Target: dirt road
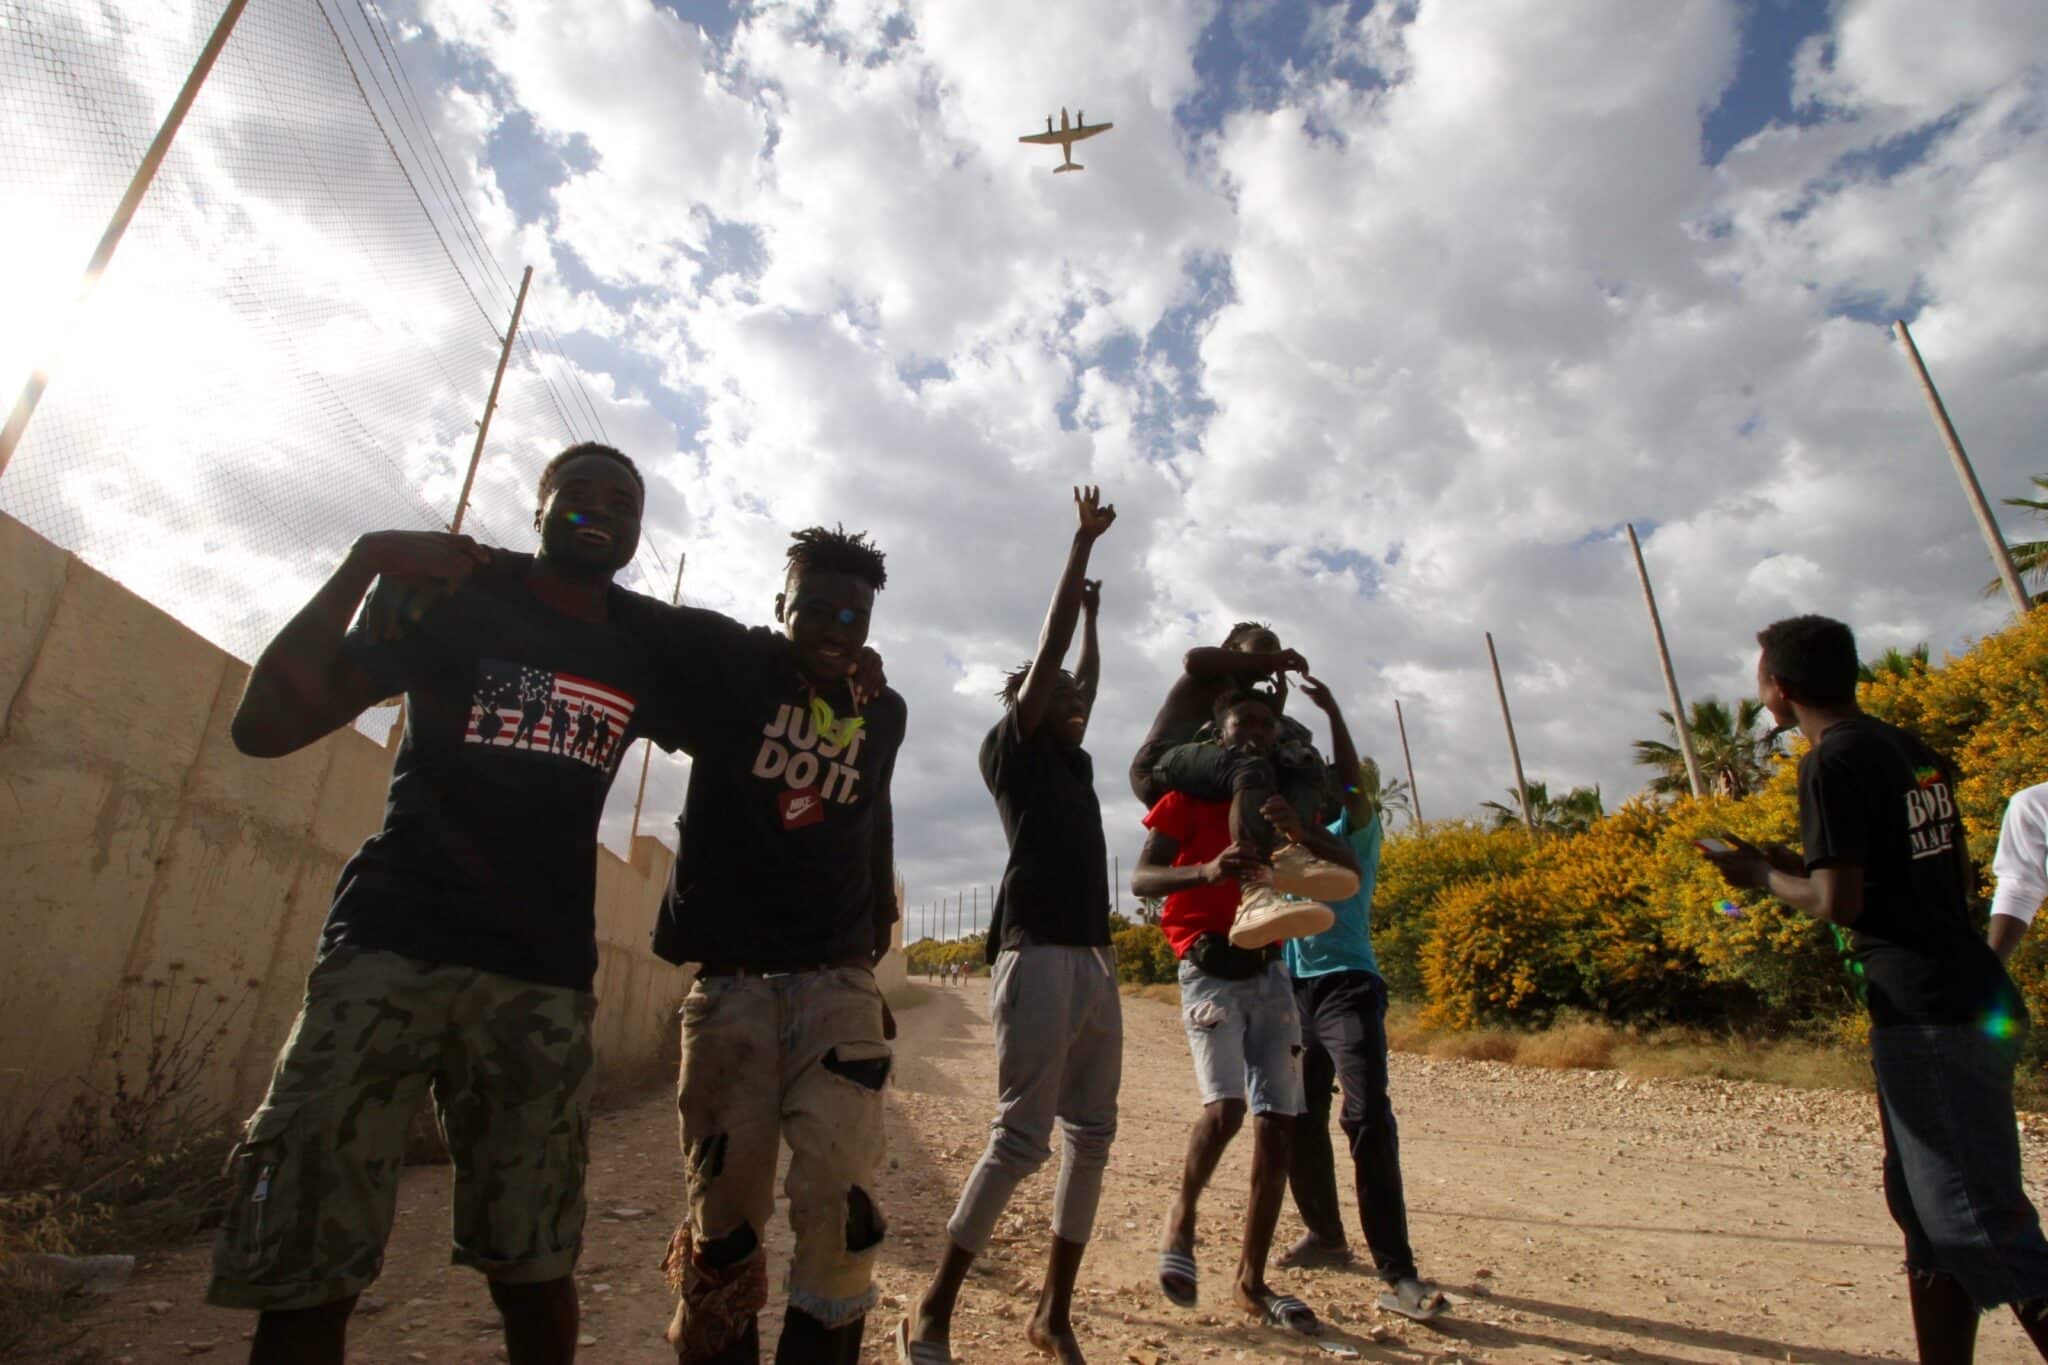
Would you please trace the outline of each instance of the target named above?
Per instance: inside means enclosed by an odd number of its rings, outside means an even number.
[[[1392,1066],[1415,1244],[1424,1269],[1460,1300],[1436,1330],[1380,1315],[1375,1280],[1357,1271],[1275,1272],[1275,1285],[1304,1297],[1331,1325],[1322,1342],[1376,1362],[1763,1361],[1844,1365],[1912,1359],[1896,1237],[1878,1192],[1878,1135],[1867,1097],[1721,1082],[1621,1082],[1614,1073],[1534,1071],[1396,1056]],[[1242,1137],[1226,1157],[1201,1214],[1202,1308],[1171,1308],[1152,1281],[1158,1232],[1196,1100],[1175,1007],[1130,998],[1121,1127],[1076,1322],[1092,1362],[1339,1359],[1316,1345],[1252,1324],[1229,1308],[1226,1291],[1240,1225],[1250,1142]],[[868,1358],[887,1361],[886,1333],[936,1261],[952,1202],[984,1139],[994,1089],[985,982],[917,989],[904,1009],[882,1199],[892,1227],[878,1274],[886,1300],[870,1322]],[[680,1204],[671,1102],[661,1093],[595,1121],[589,1238],[583,1264],[584,1360],[599,1365],[671,1362],[659,1334],[670,1310],[657,1265]],[[446,1168],[408,1169],[386,1271],[351,1332],[353,1362],[487,1362],[501,1359],[496,1321],[480,1279],[446,1264]],[[250,1318],[201,1306],[206,1251],[196,1246],[149,1262],[133,1287],[97,1311],[71,1361],[240,1359]],[[1052,1165],[1025,1186],[963,1296],[953,1347],[969,1363],[1034,1359],[1020,1336],[1045,1246]],[[1989,1365],[2035,1359],[2009,1315],[1986,1319],[1977,1358]],[[2039,1206],[2048,1192],[2048,1126],[2034,1120],[2026,1139],[2030,1191]],[[788,1230],[779,1222],[768,1240],[777,1294],[788,1254]],[[1301,1231],[1290,1207],[1283,1215],[1280,1246]]]

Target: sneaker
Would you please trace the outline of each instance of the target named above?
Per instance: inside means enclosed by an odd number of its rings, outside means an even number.
[[[1283,893],[1320,901],[1342,900],[1357,893],[1361,885],[1360,874],[1341,865],[1317,857],[1303,845],[1288,843],[1276,850],[1272,857],[1272,882],[1275,889]]]
[[[1291,899],[1281,894],[1268,878],[1242,884],[1239,908],[1228,937],[1234,947],[1257,949],[1285,940],[1304,937],[1323,932],[1334,924],[1335,915],[1329,906],[1315,901]]]

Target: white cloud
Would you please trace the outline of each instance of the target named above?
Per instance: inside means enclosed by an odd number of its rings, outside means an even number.
[[[914,726],[898,781],[899,837],[914,904],[996,879],[1001,837],[973,764],[999,672],[1028,653],[1069,532],[1068,485],[1100,481],[1123,515],[1098,552],[1105,591],[1105,697],[1090,734],[1113,848],[1128,862],[1138,835],[1121,771],[1183,651],[1244,616],[1274,619],[1335,686],[1364,745],[1396,762],[1390,700],[1402,697],[1429,814],[1467,812],[1511,781],[1481,633],[1496,635],[1531,776],[1623,796],[1639,783],[1627,753],[1665,704],[1620,524],[1638,523],[1689,697],[1747,691],[1756,629],[1777,613],[1818,608],[1850,618],[1870,651],[1927,640],[1940,651],[1997,625],[1983,553],[1884,318],[1906,312],[1994,498],[2040,470],[2035,434],[2048,356],[2048,291],[2032,261],[2048,228],[2044,15],[2025,0],[1844,3],[1787,74],[1798,115],[1703,165],[1701,122],[1736,74],[1744,10],[1734,1],[1376,5],[1354,24],[1331,5],[1261,98],[1210,127],[1181,121],[1212,75],[1196,59],[1219,5],[1163,2],[1108,10],[862,3],[751,7],[718,41],[642,2],[512,10],[424,0],[408,55],[442,144],[500,262],[536,265],[536,297],[557,330],[573,329],[602,421],[651,472],[650,538],[689,555],[686,596],[764,622],[788,530],[818,520],[872,529],[891,561],[875,629]],[[466,382],[405,388],[356,368],[410,329],[430,348],[473,324],[311,264],[334,243],[310,216],[262,195],[252,204],[315,296],[365,292],[366,303],[294,342],[305,363],[421,416],[381,435],[408,476],[441,490],[476,402]],[[518,221],[534,168],[492,159],[512,119],[568,158],[540,221]],[[1053,152],[1014,141],[1062,104],[1118,126],[1075,150],[1087,173],[1052,176]],[[481,511],[494,526],[525,515],[519,464],[490,470]],[[647,825],[665,826],[680,803],[682,766],[661,760],[650,783]],[[318,573],[252,536],[242,554],[273,583]],[[616,838],[632,798],[630,769],[607,832]]]

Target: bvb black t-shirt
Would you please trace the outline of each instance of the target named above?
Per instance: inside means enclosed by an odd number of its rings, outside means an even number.
[[[788,639],[768,629],[749,629],[713,612],[675,607],[664,611],[665,710],[674,720],[672,735],[693,760],[679,834],[679,852],[654,933],[654,952],[670,962],[781,970],[868,957],[887,942],[896,918],[890,785],[908,714],[902,698],[889,689],[857,710],[845,683],[817,691],[804,679]]]
[[[2011,982],[1974,923],[1970,908],[1971,879],[1950,764],[1911,733],[1868,716],[1855,716],[1831,725],[1800,763],[1799,786],[1804,858],[1809,870],[1828,864],[1861,866],[1864,878],[1863,909],[1850,933],[1853,956],[1862,967],[1873,1025],[1974,1023],[2015,1016],[2021,1007]]]
[[[1107,857],[1098,800],[1092,783],[1092,761],[1083,748],[1059,744],[1049,723],[1024,736],[1013,709],[986,735],[980,750],[981,774],[996,803],[1010,850],[991,921],[986,953],[991,962],[1000,951],[1035,945],[1098,946],[1110,944]]]
[[[594,924],[598,827],[607,794],[627,748],[654,722],[657,656],[632,624],[638,611],[659,605],[614,586],[603,623],[568,617],[542,604],[525,586],[526,556],[509,556],[488,575],[479,574],[433,606],[395,641],[374,640],[359,623],[346,639],[344,653],[381,686],[406,696],[405,727],[388,793],[384,824],[344,867],[323,934],[323,947],[345,944],[478,968],[529,981],[587,992],[597,969]],[[380,583],[374,595],[402,590]]]

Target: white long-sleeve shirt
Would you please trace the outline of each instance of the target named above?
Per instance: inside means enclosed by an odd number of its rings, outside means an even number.
[[[2048,894],[2048,782],[2020,790],[2010,798],[2001,826],[1999,842],[1993,866],[1996,886],[1991,913],[2006,915],[2024,924],[2030,923]]]

